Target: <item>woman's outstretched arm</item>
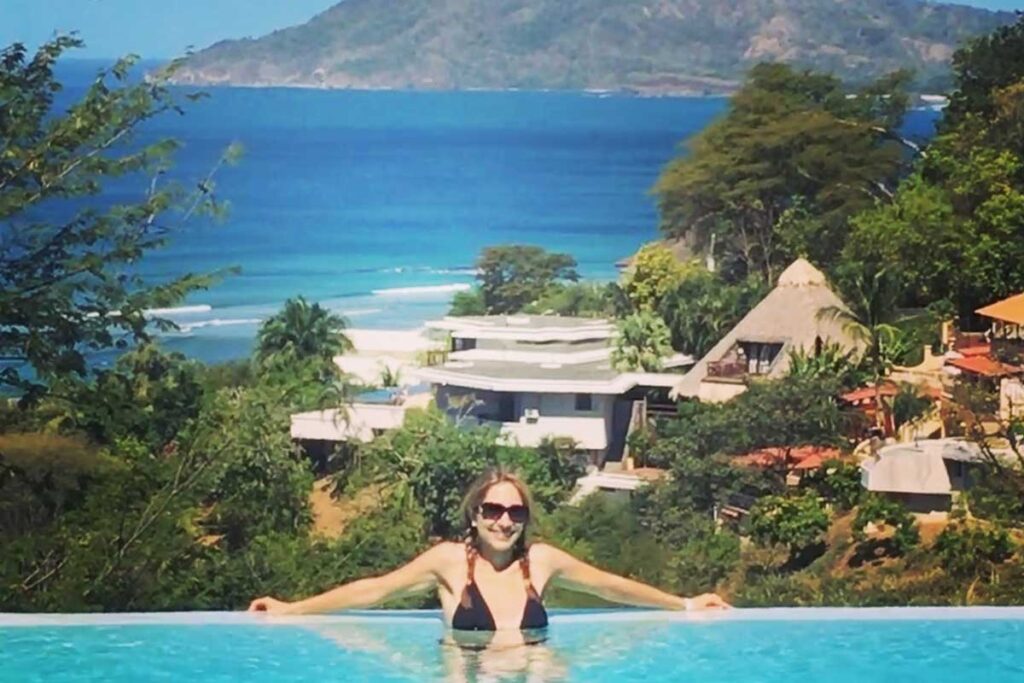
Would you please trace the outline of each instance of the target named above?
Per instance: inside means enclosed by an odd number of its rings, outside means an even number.
[[[312,614],[370,607],[395,598],[427,591],[437,586],[442,579],[443,569],[452,552],[448,544],[439,544],[426,551],[405,565],[385,575],[353,581],[312,597],[300,601],[288,602],[269,597],[254,599],[247,610],[253,612],[265,612],[275,614]]]
[[[545,544],[536,544],[531,554],[548,566],[552,583],[563,587],[592,594],[613,602],[639,606],[678,610],[728,608],[729,604],[717,594],[709,593],[689,598],[672,595],[647,584],[604,571],[586,563],[561,550]]]

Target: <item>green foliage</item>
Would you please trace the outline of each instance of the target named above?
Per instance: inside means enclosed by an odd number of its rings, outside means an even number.
[[[835,460],[831,460],[823,463],[821,467],[804,475],[801,479],[801,488],[809,489],[825,500],[831,503],[839,510],[849,510],[859,504],[864,494],[860,467],[853,463]]]
[[[382,363],[379,378],[380,385],[385,388],[398,387],[402,380],[401,371],[397,368],[393,368],[390,366]]]
[[[750,512],[749,526],[752,538],[762,545],[772,545],[781,544],[790,548],[791,552],[796,553],[821,543],[825,534],[829,527],[829,515],[821,501],[816,495],[806,493],[799,496],[771,496],[759,499]]]
[[[11,539],[45,527],[64,513],[80,504],[88,485],[118,463],[81,439],[60,435],[40,433],[0,433],[0,539]]]
[[[686,275],[686,267],[678,261],[671,249],[660,242],[645,244],[636,254],[624,280],[623,288],[636,310],[652,312],[657,310],[666,295],[677,288]]]
[[[589,0],[571,4],[549,0],[534,0],[527,15],[514,12],[461,12],[429,0],[410,0],[402,13],[369,11],[361,4],[336,6],[304,24],[261,37],[221,41],[195,55],[188,61],[185,75],[199,83],[226,76],[235,85],[267,85],[268,73],[284,82],[343,88],[371,82],[387,87],[567,89],[606,88],[654,92],[722,92],[728,82],[740,79],[752,60],[799,50],[800,63],[863,83],[896,68],[913,68],[930,92],[943,92],[949,85],[948,61],[935,57],[949,53],[961,40],[984,33],[1009,20],[1009,14],[938,3],[923,10],[914,4],[876,2],[842,6],[781,0],[765,3],[748,0],[729,5],[696,5],[689,11],[639,12],[634,5]],[[437,48],[428,64],[415,60],[419,40],[426,35],[436,36]],[[778,17],[789,17],[777,41],[764,31]]]
[[[555,283],[566,280],[577,281],[576,262],[570,255],[559,253],[549,253],[540,247],[527,245],[504,245],[484,248],[476,263],[484,307],[488,315],[520,312],[528,305],[536,301]]]
[[[798,347],[790,350],[788,376],[814,380],[818,379],[835,381],[842,389],[853,389],[862,386],[870,377],[870,373],[866,371],[856,351],[847,349],[839,344],[831,341],[824,344],[819,351]]]
[[[863,543],[866,539],[865,527],[869,524],[884,525],[893,528],[892,545],[897,553],[905,554],[920,542],[920,536],[916,521],[903,505],[891,499],[875,494],[866,495],[858,508],[853,524],[853,537],[859,542]]]
[[[167,353],[150,342],[125,353],[117,360],[113,369],[96,371],[94,381],[86,383],[72,379],[56,381],[55,393],[64,413],[63,426],[86,434],[96,442],[110,444],[122,439],[137,439],[153,448],[160,448],[174,441],[177,436],[200,412],[204,399],[201,366],[178,353]]]
[[[469,316],[484,315],[488,312],[481,289],[477,287],[469,290],[456,292],[452,300],[449,315],[458,316]]]
[[[310,304],[302,296],[286,300],[281,311],[262,323],[257,336],[256,358],[260,363],[279,362],[283,359],[299,362],[314,359],[330,364],[335,356],[351,351],[354,347],[343,331],[349,324],[342,315],[332,313],[317,303]]]
[[[523,312],[537,314],[582,317],[592,317],[611,316],[616,314],[615,302],[616,292],[615,285],[586,282],[578,283],[558,283],[551,285],[541,297],[525,308]]]
[[[777,380],[753,383],[746,392],[726,403],[716,404],[689,402],[678,404],[678,418],[659,424],[657,438],[640,456],[665,467],[679,458],[692,456],[702,460],[717,454],[737,455],[768,447],[788,447],[804,445],[841,445],[842,416],[833,398],[837,388],[834,381],[788,377]]]
[[[521,472],[533,491],[536,503],[542,508],[550,509],[566,498],[571,486],[582,473],[573,463],[572,455],[553,442],[536,450],[504,445],[494,430],[454,424],[440,411],[432,410],[427,412],[410,411],[402,428],[386,433],[366,446],[360,458],[363,470],[352,478],[353,486],[373,482],[386,487],[398,506],[409,506],[422,511],[427,536],[457,539],[463,532],[459,506],[466,488],[486,467],[503,464]]]
[[[617,331],[611,356],[612,364],[617,370],[655,372],[661,369],[663,359],[671,354],[670,333],[666,325],[657,314],[647,311],[642,311],[631,315],[619,321],[617,325]]]
[[[0,383],[18,389],[27,403],[36,400],[54,378],[87,375],[86,355],[95,349],[118,348],[149,338],[149,323],[166,329],[171,323],[148,319],[147,310],[175,305],[190,291],[208,286],[214,278],[191,274],[160,283],[147,282],[131,267],[141,256],[163,246],[171,234],[198,211],[215,212],[222,208],[214,192],[213,175],[220,166],[237,158],[237,150],[231,147],[192,191],[165,181],[164,173],[178,145],[168,138],[140,145],[132,136],[149,121],[183,111],[174,93],[160,78],[132,83],[128,76],[134,60],[124,59],[99,73],[82,97],[64,111],[55,110],[54,93],[62,87],[53,74],[54,63],[67,51],[83,44],[76,37],[60,36],[42,45],[31,58],[20,43],[0,51],[0,138],[5,142],[0,167],[0,221],[7,226],[0,270],[0,356],[20,363],[6,363],[0,371]],[[148,191],[135,202],[112,202],[102,197],[103,185],[111,179],[140,175]],[[40,222],[40,215],[63,216],[54,223]]]
[[[901,426],[918,420],[929,414],[933,408],[933,403],[930,398],[921,394],[919,387],[910,383],[904,382],[899,385],[897,394],[893,397],[892,410],[895,425],[897,429]]]
[[[627,499],[615,498],[598,493],[586,497],[578,505],[561,508],[547,520],[544,536],[556,545],[574,549],[589,561],[609,571],[636,576],[640,580],[661,584],[668,578],[665,574],[671,552],[648,530],[643,528]],[[603,533],[595,534],[594,529],[601,529]]]
[[[207,499],[214,504],[204,524],[210,533],[222,537],[228,548],[239,548],[254,537],[269,533],[290,533],[300,535],[307,530],[311,520],[308,498],[313,482],[313,476],[307,463],[290,441],[288,404],[282,400],[280,392],[272,388],[261,387],[248,390],[226,390],[216,396],[197,428],[190,447],[214,455],[219,470]]]
[[[778,64],[759,64],[750,71],[743,86],[731,98],[728,113],[690,140],[688,154],[670,163],[653,188],[658,197],[662,228],[669,236],[692,236],[700,246],[709,244],[715,235],[728,268],[744,273],[754,273],[771,283],[782,266],[798,254],[829,267],[835,263],[844,240],[848,218],[888,195],[886,186],[894,184],[903,161],[900,146],[892,137],[878,134],[878,129],[894,130],[907,104],[905,75],[895,76],[851,94],[835,77]],[[793,229],[793,211],[803,211],[799,229]],[[778,227],[788,221],[791,227],[780,236]]]
[[[731,284],[698,265],[687,269],[680,283],[661,299],[658,311],[670,329],[672,347],[676,350],[699,358],[706,353],[768,293],[764,282],[758,278],[747,278],[736,284]]]
[[[998,104],[995,96],[997,92],[1024,79],[1024,20],[1018,19],[1017,23],[999,28],[988,34],[973,38],[954,53],[952,64],[957,87],[945,112],[944,128],[955,128],[971,118],[976,116],[991,120],[997,114]]]
[[[956,85],[939,134],[916,165],[915,172],[901,184],[892,201],[858,216],[843,258],[876,263],[901,273],[904,279],[903,305],[922,306],[940,304],[953,308],[963,320],[970,322],[974,309],[1024,289],[1024,128],[1020,127],[1024,103],[1024,71],[1020,57],[1023,32],[1020,21],[964,46],[953,58]]]
[[[1006,530],[1000,527],[995,527],[990,529],[960,525],[949,525],[936,538],[934,547],[946,571],[955,576],[962,577],[973,577],[991,574],[995,566],[1008,560],[1014,552],[1014,546]]]
[[[997,467],[984,466],[972,472],[973,485],[964,494],[972,514],[980,518],[1017,527],[1024,527],[1024,499],[1021,495],[1020,477],[1017,468],[1009,468],[1009,472]]]

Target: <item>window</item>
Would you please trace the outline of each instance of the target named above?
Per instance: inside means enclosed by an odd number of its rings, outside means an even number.
[[[575,410],[579,412],[588,412],[592,410],[592,396],[589,394],[575,394]]]
[[[454,352],[471,350],[476,348],[477,342],[477,338],[472,338],[454,337],[452,340],[452,351]]]

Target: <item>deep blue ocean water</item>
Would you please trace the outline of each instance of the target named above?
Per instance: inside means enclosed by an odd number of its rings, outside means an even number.
[[[737,610],[725,615],[674,615],[621,612],[554,615],[544,644],[469,651],[441,643],[444,633],[437,615],[389,613],[373,616],[304,618],[282,621],[241,614],[105,616],[0,615],[0,680],[22,683],[131,683],[152,681],[255,682],[295,683],[411,681],[574,681],[597,683],[626,681],[716,683],[919,683],[1014,682],[1024,680],[1024,665],[1021,660],[1024,617],[1019,609],[821,609]]]
[[[229,143],[240,142],[246,150],[240,165],[223,169],[216,177],[218,195],[232,204],[228,220],[217,226],[195,219],[181,229],[167,248],[147,256],[140,269],[153,279],[238,266],[241,270],[212,289],[192,295],[183,307],[166,315],[183,326],[164,339],[166,346],[209,361],[246,355],[259,322],[277,310],[286,298],[301,294],[349,317],[352,327],[410,328],[444,313],[454,291],[473,283],[472,263],[483,246],[525,242],[574,255],[584,278],[614,279],[614,263],[657,235],[657,215],[650,189],[664,165],[680,151],[680,145],[726,109],[724,98],[641,98],[591,93],[537,92],[370,92],[259,88],[213,88],[206,99],[189,105],[185,116],[164,116],[147,128],[146,136],[170,136],[182,142],[173,175],[189,181],[202,177]],[[61,98],[75,97],[96,63],[68,63],[62,73],[70,86]],[[144,191],[145,178],[112,185],[106,201],[132,201]],[[935,112],[913,112],[908,127],[919,138],[930,131]]]

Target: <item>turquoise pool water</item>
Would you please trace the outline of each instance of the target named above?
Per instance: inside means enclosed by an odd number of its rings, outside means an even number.
[[[1018,609],[808,609],[736,610],[727,614],[676,614],[624,611],[554,614],[545,644],[529,646],[508,645],[474,652],[440,642],[444,633],[435,613],[392,612],[326,617],[268,619],[242,614],[218,613],[81,616],[57,615],[0,615],[0,680],[24,682],[231,681],[261,682],[392,681],[660,681],[793,683],[797,681],[969,683],[975,681],[1024,681],[1024,610]]]

